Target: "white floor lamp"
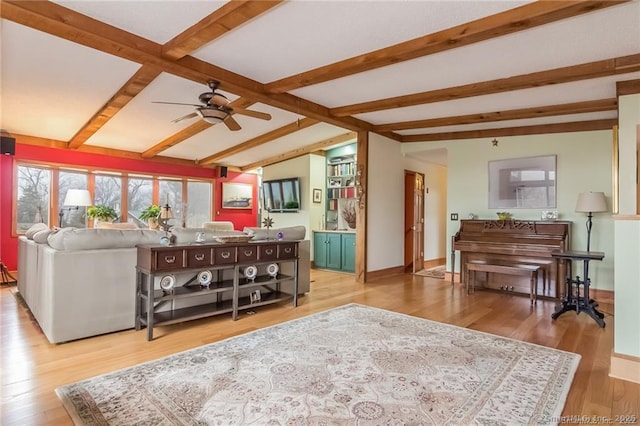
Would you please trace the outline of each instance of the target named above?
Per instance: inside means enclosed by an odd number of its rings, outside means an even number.
[[[91,196],[89,191],[85,189],[69,189],[66,194],[66,196],[63,205],[66,206],[71,206],[69,207],[63,207],[59,212],[59,226],[63,228],[64,211],[77,210],[82,206],[83,207],[91,206],[92,204]]]

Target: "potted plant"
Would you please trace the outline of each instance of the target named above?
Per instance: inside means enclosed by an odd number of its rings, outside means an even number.
[[[157,219],[160,213],[161,209],[158,205],[151,205],[142,211],[139,216],[139,219],[146,220],[148,224],[150,229],[158,229],[159,225]]]
[[[118,217],[117,211],[111,207],[104,205],[96,205],[88,208],[87,211],[87,216],[97,221],[108,222]]]

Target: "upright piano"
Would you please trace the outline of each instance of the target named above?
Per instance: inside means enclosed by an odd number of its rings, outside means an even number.
[[[462,220],[459,231],[452,238],[452,264],[455,268],[455,251],[460,251],[460,281],[466,282],[468,274],[466,268],[467,262],[477,262],[504,265],[516,265],[520,264],[539,265],[543,273],[538,275],[537,295],[557,298],[561,296],[561,289],[564,282],[564,267],[557,258],[551,256],[552,252],[569,250],[571,221],[482,220]],[[476,286],[507,292],[529,294],[530,284],[529,279],[497,274],[475,274],[474,281]]]

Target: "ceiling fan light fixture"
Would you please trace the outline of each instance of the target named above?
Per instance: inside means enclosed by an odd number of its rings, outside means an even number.
[[[197,112],[200,117],[205,121],[211,124],[216,124],[222,122],[228,116],[227,112],[218,109],[208,108],[197,108]]]

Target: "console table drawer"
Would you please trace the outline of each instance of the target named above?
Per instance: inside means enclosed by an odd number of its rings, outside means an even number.
[[[291,259],[296,257],[296,244],[298,243],[293,242],[291,243],[282,243],[278,245],[278,259]]]
[[[227,264],[232,264],[236,263],[236,247],[221,247],[217,248],[214,248],[214,265]]]
[[[210,248],[196,248],[194,249],[188,249],[186,253],[187,267],[191,268],[195,268],[203,266],[208,266],[212,264],[212,254]]]
[[[242,246],[238,248],[238,262],[252,261],[256,261],[258,258],[258,246]]]
[[[258,256],[261,261],[277,260],[277,246],[275,245],[261,245],[259,246],[258,247]]]
[[[179,269],[184,267],[183,260],[183,250],[164,250],[156,252],[156,268],[154,269],[160,270],[175,269]]]

